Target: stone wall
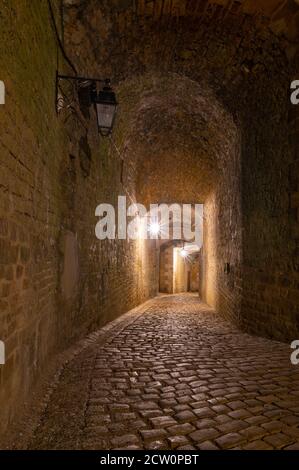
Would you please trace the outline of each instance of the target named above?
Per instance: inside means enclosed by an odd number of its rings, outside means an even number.
[[[141,2],[127,3],[119,2],[99,4],[91,0],[68,2],[65,10],[67,43],[73,57],[79,57],[81,48],[92,51],[87,68],[95,72],[99,64],[121,85],[133,79],[140,83],[149,73],[156,74],[152,89],[159,90],[161,76],[178,75],[176,92],[172,93],[173,102],[180,96],[181,84],[187,77],[204,91],[209,86],[219,101],[218,116],[222,105],[232,119],[239,133],[228,152],[227,147],[232,127],[223,126],[219,134],[224,143],[215,148],[227,158],[216,168],[220,182],[208,172],[216,163],[208,149],[216,139],[209,128],[200,125],[200,109],[193,113],[192,103],[196,102],[195,85],[190,85],[184,95],[186,101],[192,96],[189,109],[196,119],[181,119],[185,111],[183,100],[168,114],[168,103],[162,106],[159,91],[157,95],[155,111],[148,117],[146,100],[139,108],[140,126],[130,126],[136,133],[143,126],[146,135],[144,147],[138,149],[144,163],[141,170],[141,188],[150,186],[159,200],[179,197],[183,202],[184,194],[193,195],[192,202],[205,202],[207,221],[213,229],[210,241],[206,238],[214,257],[209,256],[207,247],[204,286],[206,299],[226,317],[232,319],[248,331],[289,341],[298,335],[298,267],[296,189],[290,190],[290,184],[296,187],[297,131],[291,130],[288,114],[290,81],[294,78],[294,67],[298,42],[297,20],[299,7],[294,1],[280,9],[274,2],[265,4],[265,16],[251,14],[261,7],[261,2],[249,2],[254,6],[245,12],[241,2],[230,2],[228,10],[212,1],[188,2]],[[150,160],[159,142],[166,148],[150,171]],[[175,129],[173,134],[163,126],[162,116]],[[204,150],[190,142],[197,135],[203,144]],[[191,160],[188,150],[188,144],[200,158]],[[174,183],[175,190],[162,193],[168,182]],[[163,168],[156,184],[151,176],[157,174],[160,164]],[[137,149],[137,139],[133,135],[131,148]],[[97,40],[94,31],[102,31],[101,41]],[[178,152],[180,141],[187,151]],[[206,115],[207,106],[203,105],[202,115]],[[170,97],[165,86],[163,90],[166,97]],[[208,155],[209,164],[201,155]],[[152,99],[153,91],[147,95]]]
[[[56,72],[71,74],[75,73],[64,59],[58,46],[46,1],[38,2],[13,0],[1,2],[0,78],[6,83],[6,106],[0,106],[1,120],[0,143],[0,338],[6,344],[6,364],[0,367],[0,427],[2,432],[22,406],[52,356],[76,339],[95,329],[157,293],[157,264],[155,247],[149,243],[144,247],[125,241],[98,241],[95,236],[95,207],[102,202],[116,203],[118,194],[127,194],[134,199],[134,188],[122,185],[122,166],[120,157],[110,141],[98,137],[94,112],[90,109],[90,115],[67,109],[57,116],[56,107]],[[59,11],[55,9],[56,22],[61,35]],[[69,93],[71,85],[62,83],[63,90]]]
[[[259,81],[252,85],[251,94],[254,99],[247,101],[247,112],[244,118],[244,128],[242,150],[243,179],[242,184],[243,189],[242,204],[244,229],[243,236],[243,257],[244,255],[242,314],[241,323],[248,331],[261,333],[271,338],[291,341],[299,335],[299,290],[298,251],[298,203],[297,199],[298,183],[298,136],[296,114],[298,117],[298,108],[290,104],[290,88],[291,78],[282,70],[276,76],[263,73]]]
[[[199,292],[200,274],[200,264],[199,255],[197,255],[191,262],[189,266],[190,274],[190,291],[193,292]]]
[[[182,247],[181,243],[178,244],[174,243],[170,244],[166,242],[160,246],[160,292],[170,294],[190,291],[191,292],[199,292],[199,255],[194,255],[188,256],[188,259],[184,259],[180,254]]]
[[[195,199],[206,204],[207,223],[214,227],[210,243],[214,258],[206,262],[204,288],[209,290],[205,298],[225,316],[232,319],[248,331],[289,341],[298,335],[298,261],[297,180],[295,174],[297,170],[298,142],[295,120],[288,117],[290,81],[294,78],[296,55],[298,51],[298,2],[224,2],[205,1],[155,2],[104,2],[100,5],[92,0],[78,0],[66,4],[66,35],[69,49],[74,57],[80,56],[80,49],[93,50],[87,67],[94,72],[99,64],[119,83],[156,73],[156,89],[161,75],[178,74],[181,81],[187,77],[203,89],[207,86],[213,90],[221,105],[230,114],[238,130],[237,144],[232,142],[232,159],[225,151],[225,145],[218,147],[228,158],[221,167],[221,183],[209,180],[210,194],[202,195],[201,191],[208,178],[203,178],[196,187],[195,169],[198,162],[194,162],[194,171],[186,174],[190,161],[180,167],[183,154],[176,151],[179,138],[188,146],[188,137],[198,134],[204,143],[208,141],[209,130],[196,128],[200,113],[195,120],[189,119],[189,130],[180,122],[183,136],[179,136],[179,125],[172,141],[173,156],[172,164],[168,154],[159,155],[164,169],[168,168],[171,176],[164,170],[160,181],[173,180],[179,196],[191,188]],[[164,106],[145,121],[147,150],[140,152],[145,162],[142,174],[148,174],[148,161],[160,132],[161,141],[170,148],[169,131],[162,128],[159,119],[168,109]],[[173,178],[178,168],[186,179]],[[159,124],[154,129],[150,125],[155,114]],[[202,158],[203,176],[207,175],[208,167]],[[160,199],[163,195],[163,184],[156,188]],[[102,31],[101,41],[97,40],[94,31]],[[227,141],[227,129],[223,125],[222,135]],[[180,86],[172,96],[176,101]],[[193,151],[201,155],[199,147]],[[194,93],[185,93],[186,99]],[[152,187],[155,182],[149,179]],[[209,206],[213,212],[208,214]]]
[[[160,247],[160,276],[159,289],[161,293],[169,293],[169,294],[173,293],[173,246]]]
[[[221,174],[215,186],[205,201],[204,208],[204,234],[203,257],[203,271],[201,285],[201,293],[204,300],[229,320],[239,323],[242,289],[242,258],[243,254],[242,237],[241,192],[241,152],[238,131],[232,122],[227,119],[224,126],[223,147],[220,152],[222,164]]]
[[[182,257],[179,252],[180,248],[174,248],[173,259],[173,293],[179,293],[186,292],[187,290],[187,276],[185,261]]]

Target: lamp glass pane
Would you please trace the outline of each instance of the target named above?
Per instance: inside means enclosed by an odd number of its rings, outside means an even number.
[[[111,129],[113,124],[114,115],[116,106],[115,105],[107,104],[97,103],[97,110],[98,124],[100,128]]]

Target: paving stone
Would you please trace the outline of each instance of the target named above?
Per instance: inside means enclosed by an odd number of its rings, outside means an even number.
[[[129,446],[121,447],[114,449],[112,450],[120,451],[124,450],[128,451],[133,450],[142,450],[142,447],[141,447],[137,445],[127,445]]]
[[[117,421],[125,421],[136,420],[136,413],[115,413],[114,418]]]
[[[159,409],[159,407],[157,403],[150,401],[146,402],[142,402],[134,404],[133,407],[139,410],[148,410]]]
[[[253,416],[249,418],[246,418],[245,421],[249,424],[254,425],[265,424],[263,423],[267,422],[267,418],[264,416]]]
[[[183,424],[172,426],[168,428],[168,432],[172,434],[173,435],[184,435],[189,434],[195,430],[196,428],[189,423],[185,423]]]
[[[285,447],[284,446],[284,450],[292,450],[299,451],[299,442],[296,443]]]
[[[236,432],[246,428],[249,427],[248,423],[245,422],[240,420],[233,420],[218,426],[218,428],[221,432],[226,433]]]
[[[140,431],[140,433],[142,437],[145,441],[158,440],[159,438],[163,438],[167,436],[167,432],[163,429],[151,429],[149,430],[148,429]]]
[[[233,421],[233,418],[229,417],[231,416],[225,415],[217,415],[219,416],[214,416],[213,419],[219,424],[223,424]]]
[[[299,440],[299,428],[295,427],[287,426],[285,426],[282,428],[282,432],[287,435],[295,438]]]
[[[128,412],[130,410],[130,406],[128,404],[120,403],[117,403],[109,405],[109,409],[113,412]]]
[[[248,410],[242,409],[237,409],[239,410],[232,411],[228,413],[229,416],[233,418],[239,419],[243,419],[247,418],[251,416],[251,414]]]
[[[175,415],[175,419],[180,422],[191,422],[195,420],[197,420],[197,416],[192,412],[188,410],[180,412]]]
[[[162,410],[155,409],[157,410],[150,410],[140,411],[140,415],[145,418],[152,418],[157,417],[163,415],[163,414]]]
[[[299,416],[289,415],[289,416],[282,417],[280,421],[286,424],[293,426],[299,426]]]
[[[112,445],[116,447],[128,445],[138,444],[138,438],[136,435],[130,434],[125,435],[116,437],[111,440]]]
[[[197,420],[197,421],[193,423],[198,429],[200,429],[211,428],[216,427],[217,423],[216,420],[207,418],[205,418],[203,419]]]
[[[197,447],[199,448],[197,449],[209,451],[220,450],[213,442],[209,441],[204,441],[206,442],[201,442]]]
[[[217,446],[218,445],[223,449],[228,449],[240,444],[246,439],[238,433],[229,433],[216,439]]]
[[[217,414],[210,408],[206,407],[202,408],[198,408],[194,409],[194,412],[198,418],[204,418],[213,417]]]
[[[231,408],[232,410],[236,410],[240,409],[245,408],[245,404],[241,401],[234,401],[227,403],[227,406]]]
[[[263,438],[266,434],[267,436],[267,431],[263,428],[260,426],[251,426],[247,428],[240,431],[240,434],[244,436],[247,440],[257,440]]]
[[[255,440],[242,446],[242,449],[247,450],[272,450],[273,448],[272,446],[261,440]]]
[[[131,422],[126,422],[125,424],[130,427],[130,430],[135,431],[141,430],[145,428],[147,428],[147,423],[144,421],[140,419],[136,419],[138,420],[129,421]]]
[[[160,404],[161,408],[170,408],[168,407],[176,406],[178,404],[178,400],[174,399],[168,399],[164,400],[160,400],[159,402],[159,406]]]
[[[283,423],[279,421],[276,420],[272,421],[265,423],[261,425],[264,429],[268,431],[268,432],[275,433],[278,431],[279,431],[284,427],[284,423]]]
[[[166,441],[162,440],[155,440],[150,442],[145,445],[145,449],[150,450],[163,450],[167,448],[168,447]]]
[[[196,451],[196,448],[190,444],[187,445],[176,448],[178,449],[175,450],[180,451],[194,451],[192,450]]]
[[[184,396],[178,396],[177,398],[177,402],[181,404],[191,404],[193,400],[191,396],[187,395],[182,395]]]
[[[204,441],[210,440],[216,438],[218,435],[219,437],[219,431],[215,429],[211,428],[206,428],[208,429],[204,429],[198,430],[190,434],[189,437],[194,441],[198,443]]]
[[[227,413],[228,415],[231,410],[228,406],[224,405],[214,405],[213,407],[212,405],[212,410],[218,414],[225,414]]]
[[[280,449],[286,446],[291,443],[294,439],[287,435],[282,433],[277,433],[272,435],[264,437],[264,441],[268,443],[277,449]]]
[[[165,427],[172,426],[178,423],[171,417],[169,416],[161,416],[159,417],[150,418],[150,421],[154,427]]]
[[[176,448],[190,444],[190,443],[187,437],[183,435],[175,435],[177,436],[172,436],[168,438],[168,440],[171,449],[176,449]]]
[[[181,405],[174,406],[174,410],[177,412],[186,411],[186,410],[190,410],[190,406],[186,404],[179,404]]]

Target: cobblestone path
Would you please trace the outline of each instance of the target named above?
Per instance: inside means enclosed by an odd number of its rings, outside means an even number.
[[[160,296],[127,314],[110,327],[105,338],[97,341],[64,366],[58,382],[49,393],[47,404],[27,447],[33,449],[228,449],[299,449],[299,367],[291,366],[289,345],[250,336],[241,332],[221,319],[194,295]]]

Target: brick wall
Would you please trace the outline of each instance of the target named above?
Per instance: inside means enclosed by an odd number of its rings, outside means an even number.
[[[201,291],[204,300],[218,311],[225,317],[235,322],[239,322],[240,306],[242,291],[242,278],[241,274],[242,264],[242,229],[241,206],[241,153],[238,130],[232,121],[227,120],[224,127],[223,143],[227,141],[221,150],[222,173],[214,189],[205,201],[204,210],[204,234],[203,257],[203,271],[201,285]],[[229,132],[230,138],[226,139]]]
[[[159,289],[161,293],[169,293],[169,294],[173,293],[173,246],[161,246],[160,251],[160,274]]]
[[[1,106],[0,156],[0,338],[6,344],[6,364],[0,367],[0,427],[2,431],[22,406],[23,399],[28,398],[38,378],[45,368],[51,356],[85,333],[93,330],[155,294],[157,290],[157,266],[155,246],[149,243],[144,247],[124,241],[97,241],[94,231],[97,220],[94,215],[96,206],[102,202],[116,203],[117,195],[128,193],[134,198],[133,186],[124,187],[121,180],[121,159],[109,141],[104,141],[97,135],[95,115],[91,111],[89,119],[85,119],[83,114],[64,111],[57,117],[55,102],[56,98],[55,82],[57,67],[61,73],[74,74],[59,51],[51,23],[47,2],[32,2],[13,0],[1,4],[0,78],[5,82],[7,93],[5,106]],[[59,11],[55,10],[57,24],[60,25]]]
[[[290,104],[290,94],[289,89],[292,77],[284,73],[264,79],[254,90],[255,101],[251,102],[248,116],[255,115],[255,120],[248,120],[244,134],[243,159],[243,219],[245,228],[243,238],[244,256],[243,279],[242,326],[252,332],[259,332],[272,338],[291,341],[298,336],[299,326],[298,221],[298,108]],[[257,105],[262,102],[262,106]]]
[[[200,278],[199,280],[200,272],[200,264],[199,255],[196,255],[192,261],[189,266],[190,274],[190,288],[191,292],[198,292],[199,290],[199,286]]]

